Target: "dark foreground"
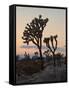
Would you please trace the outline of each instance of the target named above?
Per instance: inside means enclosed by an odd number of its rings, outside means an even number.
[[[39,83],[43,82],[41,83],[46,82],[46,83],[53,82],[65,82],[67,78],[67,74],[66,65],[65,63],[61,63],[61,66],[60,64],[58,65],[57,63],[55,68],[52,63],[52,62],[47,63],[45,60],[44,64],[44,68],[45,69],[41,70],[41,62],[39,61],[35,62],[37,61],[17,61],[16,64],[16,82],[17,84],[22,83],[26,83],[24,84],[29,83]]]

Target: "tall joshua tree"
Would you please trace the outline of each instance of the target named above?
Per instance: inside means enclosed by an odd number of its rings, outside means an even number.
[[[46,43],[46,47],[50,50],[53,56],[54,62],[54,67],[55,65],[55,52],[57,48],[57,38],[58,36],[56,34],[55,36],[51,36],[48,38],[44,38],[44,43]],[[55,42],[54,43],[54,41],[55,41]]]
[[[23,33],[22,39],[23,39],[25,44],[26,42],[28,46],[29,42],[31,42],[36,45],[39,50],[40,56],[41,61],[42,59],[42,50],[41,52],[42,44],[42,37],[43,31],[48,21],[48,18],[44,19],[43,20],[42,15],[38,15],[40,16],[38,18],[34,18],[29,24],[27,24]]]

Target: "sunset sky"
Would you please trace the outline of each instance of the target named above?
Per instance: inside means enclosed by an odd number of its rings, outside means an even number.
[[[63,48],[64,48],[66,42],[65,41],[66,37],[65,39],[66,35],[65,37],[66,33],[66,30],[65,32],[66,28],[66,21],[65,23],[66,19],[66,10],[64,9],[59,9],[45,8],[39,8],[25,7],[18,7],[17,5],[16,10],[16,55],[23,55],[26,50],[28,52],[26,53],[32,54],[35,52],[33,51],[38,51],[38,49],[34,48],[24,48],[23,46],[27,45],[26,46],[28,45],[24,44],[22,38],[21,38],[25,29],[27,23],[30,23],[33,18],[35,17],[39,18],[37,17],[41,14],[43,17],[43,19],[48,18],[49,20],[46,27],[44,28],[43,37],[44,40],[44,37],[49,37],[51,35],[56,35],[57,33],[58,37],[57,39],[58,41],[58,47]],[[31,46],[34,46],[32,45],[36,46],[32,43],[28,44]],[[43,47],[45,45],[43,42]]]

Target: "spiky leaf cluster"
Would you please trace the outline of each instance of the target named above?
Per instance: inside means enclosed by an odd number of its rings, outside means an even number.
[[[45,19],[44,20],[40,14],[38,18],[34,18],[30,23],[26,25],[25,30],[24,30],[22,39],[25,41],[23,42],[29,44],[30,40],[31,41],[36,45],[38,46],[39,44],[39,38],[42,38],[42,33],[44,29],[44,26],[45,28],[47,21],[48,23],[48,18]]]
[[[55,36],[51,36],[48,38],[44,38],[44,43],[46,43],[46,45],[51,52],[54,53],[56,51],[57,47],[57,38],[58,36],[56,34]],[[55,40],[55,44],[54,42]],[[50,44],[51,42],[51,46]]]

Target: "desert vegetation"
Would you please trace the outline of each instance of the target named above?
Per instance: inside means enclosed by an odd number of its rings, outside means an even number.
[[[65,76],[66,70],[66,60],[65,56],[61,53],[60,52],[56,52],[58,47],[58,37],[60,37],[56,34],[57,35],[52,35],[48,37],[45,36],[43,41],[42,37],[43,39],[43,32],[45,27],[47,27],[47,24],[49,20],[48,18],[43,19],[42,15],[38,15],[40,16],[37,18],[35,17],[28,25],[28,22],[23,33],[22,40],[24,44],[25,42],[28,46],[29,45],[31,41],[36,47],[37,45],[37,48],[39,52],[35,51],[37,52],[34,52],[34,56],[31,57],[33,58],[31,58],[29,53],[25,52],[24,57],[20,60],[19,61],[19,56],[16,56],[16,77],[17,81],[21,81],[22,79],[22,82],[26,83],[31,82],[41,82],[39,81],[43,82],[43,80],[48,82],[49,80],[49,82],[54,81],[65,81],[66,79],[66,74]],[[43,42],[45,44],[46,48],[43,53],[42,50],[42,46]],[[44,74],[44,79],[43,77]],[[36,78],[37,77],[39,78]],[[64,78],[61,78],[62,77]]]

